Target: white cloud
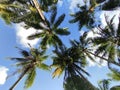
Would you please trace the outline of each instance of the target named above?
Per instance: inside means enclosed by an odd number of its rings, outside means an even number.
[[[103,26],[104,26],[108,25],[106,24],[105,15],[108,16],[108,20],[109,20],[115,15],[113,22],[115,22],[116,26],[119,22],[118,16],[119,18],[120,16],[120,8],[116,9],[118,10],[110,11],[102,11],[101,15],[100,16],[101,22]]]
[[[0,85],[3,85],[5,82],[6,81],[8,68],[1,66],[0,67]]]
[[[111,20],[112,17],[115,15],[113,22],[114,22],[115,28],[117,28],[119,21],[118,17],[120,17],[120,13],[119,10],[120,10],[120,8],[117,8],[116,10],[113,11],[102,11],[102,12],[98,12],[96,13],[96,16],[98,20],[100,19],[102,25],[102,27],[105,27],[107,24],[106,25],[105,15],[108,16],[108,20]],[[107,62],[103,60],[100,60],[101,59],[93,56],[91,57],[95,58],[95,59],[97,63],[102,63],[101,65],[97,64],[93,62],[90,59],[88,59],[88,62],[89,62],[89,66],[95,66],[97,65],[101,67],[101,66],[107,66]],[[92,39],[93,37],[99,36],[98,34],[93,33],[93,30],[94,32],[100,32],[97,30],[97,28],[94,28],[92,31],[89,31],[87,38],[91,37]],[[93,50],[96,50],[97,47],[92,47]],[[107,58],[107,55],[104,58]],[[99,56],[102,56],[102,55],[99,55]],[[94,52],[94,51],[93,51]]]
[[[90,60],[91,59],[87,58],[88,64],[89,67],[98,66],[98,67],[107,66],[107,62],[104,60],[103,60],[96,56],[96,57],[92,55],[91,55],[95,60],[95,62]],[[99,55],[99,56],[103,57],[100,55]],[[93,51],[92,53],[94,53]],[[105,56],[104,58],[106,58]]]
[[[58,5],[61,7],[63,5],[63,1],[62,0],[58,0]]]
[[[32,46],[34,47],[39,41],[39,39],[29,40],[27,38],[28,36],[35,33],[37,31],[33,28],[30,28],[26,30],[25,27],[24,29],[22,25],[24,25],[22,22],[21,24],[17,24],[15,27],[16,31],[17,41],[19,43],[23,46],[25,47],[29,47],[28,44],[28,43]],[[40,30],[39,29],[39,31],[40,31]]]
[[[83,0],[70,0],[69,3],[70,1],[70,5],[69,9],[73,12],[77,9],[76,5],[79,4],[80,4],[80,6],[84,5],[84,4]]]

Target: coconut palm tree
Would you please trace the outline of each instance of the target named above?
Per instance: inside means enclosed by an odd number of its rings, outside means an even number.
[[[42,49],[46,49],[46,47],[47,45],[60,46],[62,45],[62,42],[58,36],[59,35],[69,35],[70,33],[68,30],[68,28],[61,28],[59,27],[63,21],[65,17],[65,14],[62,14],[62,15],[57,18],[59,19],[55,19],[57,14],[57,11],[55,7],[54,10],[52,12],[50,20],[44,19],[46,20],[41,23],[40,24],[42,28],[41,27],[42,32],[37,32],[29,36],[28,37],[29,40],[36,39],[34,38],[38,38],[42,39],[40,45]]]
[[[85,81],[86,79],[84,75],[85,74],[89,76],[90,76],[88,72],[87,72],[83,69],[87,64],[85,58],[85,57],[82,52],[81,52],[78,50],[72,49],[72,46],[71,48],[67,48],[65,46],[59,47],[61,48],[56,47],[56,49],[52,52],[56,55],[52,57],[53,61],[53,64],[50,66],[55,67],[55,69],[52,75],[53,75],[53,79],[56,75],[57,76],[59,77],[64,71],[64,80],[65,82],[68,77],[73,77],[71,76],[77,75],[84,79]]]
[[[72,46],[73,49],[78,50],[83,53],[84,57],[85,55],[86,61],[88,59],[95,63],[97,63],[94,58],[93,56],[95,56],[96,57],[94,53],[92,53],[92,48],[90,48],[91,46],[89,43],[89,39],[86,39],[86,38],[88,34],[88,32],[84,32],[84,33],[81,37],[80,35],[79,41],[75,40],[71,40],[70,42]]]
[[[36,29],[40,29],[40,25],[39,24],[42,20],[42,18],[40,17],[38,12],[37,11],[33,2],[28,0],[27,1],[23,0],[15,1],[17,0],[9,0],[7,1],[1,1],[0,5],[1,11],[0,10],[0,15],[9,25],[12,21],[12,23],[19,23],[24,22],[25,25],[24,26],[25,28],[29,28],[32,27]]]
[[[110,20],[110,21],[109,23],[106,15],[106,20],[107,26],[104,28],[99,27],[98,30],[97,34],[100,36],[97,36],[92,39],[92,44],[93,42],[95,47],[96,46],[98,47],[95,52],[96,55],[102,54],[102,57],[107,56],[108,62],[108,63],[112,63],[115,64],[116,62],[116,65],[120,66],[119,62],[120,50],[119,48],[120,44],[120,22],[119,22],[117,30],[115,30],[113,21],[114,17]],[[119,59],[116,59],[116,55],[117,57]]]
[[[44,59],[45,61],[48,56],[44,55],[45,51],[41,51],[37,49],[33,48],[30,49],[30,51],[27,51],[19,48],[20,52],[21,53],[23,57],[20,58],[16,57],[8,58],[11,60],[15,60],[19,63],[16,64],[17,67],[19,67],[18,71],[20,74],[19,78],[18,79],[12,86],[9,90],[13,90],[15,87],[24,76],[26,76],[25,87],[25,88],[29,88],[33,83],[36,75],[36,68],[47,70],[49,70],[49,66],[43,63]]]
[[[79,22],[78,23],[79,27],[79,31],[83,26],[89,27],[89,28],[93,27],[94,19],[94,10],[97,5],[96,1],[94,0],[90,0],[90,6],[89,6],[85,4],[84,6],[79,6],[78,4],[78,8],[81,9],[73,14],[69,14],[74,18],[68,22],[73,23]]]

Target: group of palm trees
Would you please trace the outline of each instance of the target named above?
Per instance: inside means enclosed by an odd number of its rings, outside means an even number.
[[[64,73],[64,82],[63,82],[65,90],[110,90],[107,86],[110,79],[101,81],[98,88],[92,85],[86,77],[91,75],[85,70],[85,66],[86,68],[88,63],[87,58],[95,63],[98,63],[95,59],[95,57],[99,58],[103,61],[107,61],[108,67],[111,71],[108,76],[115,80],[120,80],[120,72],[118,68],[120,67],[120,18],[119,21],[118,27],[119,28],[115,29],[113,19],[114,21],[114,17],[110,20],[108,20],[108,16],[105,16],[107,25],[106,27],[101,27],[101,25],[96,25],[95,22],[94,17],[95,9],[99,7],[100,10],[112,10],[120,6],[120,0],[89,0],[83,0],[85,4],[84,6],[77,5],[77,6],[80,10],[74,14],[70,15],[74,18],[68,22],[73,23],[78,23],[79,30],[81,30],[83,26],[86,26],[91,31],[92,28],[97,27],[98,31],[93,33],[97,33],[95,34],[99,35],[93,38],[87,38],[89,31],[85,32],[82,36],[79,37],[79,41],[75,40],[70,40],[70,47],[65,46],[64,42],[61,40],[60,36],[67,35],[71,34],[67,27],[61,27],[61,25],[65,18],[65,14],[60,15],[58,18],[56,18],[57,14],[57,4],[58,0],[2,0],[4,1],[0,1],[0,14],[1,18],[3,18],[7,24],[18,23],[24,22],[24,28],[28,29],[32,27],[36,29],[36,33],[31,34],[33,35],[28,36],[28,39],[31,40],[37,38],[41,39],[40,43],[39,48],[34,48],[29,44],[28,44],[30,48],[29,51],[18,48],[23,57],[17,58],[19,57],[12,57],[8,59],[12,60],[16,60],[18,63],[15,65],[19,67],[18,70],[20,74],[20,75],[18,79],[12,86],[9,90],[13,90],[20,80],[26,75],[27,77],[25,83],[25,88],[29,88],[32,84],[34,81],[36,74],[36,68],[42,69],[45,70],[51,70],[52,68],[56,68],[55,69],[52,75],[54,79],[54,77],[59,76]],[[52,52],[53,54],[51,57],[47,55],[46,56],[46,52],[48,49],[47,45],[48,46],[53,48]],[[49,57],[50,57],[53,63],[49,66],[43,62]],[[51,14],[49,18],[45,17],[44,13],[43,12]],[[112,90],[120,90],[118,85],[117,87],[114,87],[110,89]],[[90,47],[97,47],[96,49]],[[117,89],[114,88],[119,88]]]

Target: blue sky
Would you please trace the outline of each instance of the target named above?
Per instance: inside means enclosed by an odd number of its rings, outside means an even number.
[[[26,37],[30,34],[34,32],[34,30],[33,29],[25,31],[24,28],[21,27],[22,24],[16,25],[6,25],[4,21],[2,20],[0,20],[0,72],[4,71],[3,74],[4,75],[0,74],[0,83],[2,77],[3,79],[6,74],[6,71],[8,75],[9,75],[17,69],[13,66],[11,66],[15,63],[12,61],[6,60],[6,57],[14,56],[16,57],[20,57],[20,56],[15,46],[21,47],[25,49],[28,48],[27,44],[25,43],[31,43],[31,45],[35,46],[39,40],[31,41],[26,40]],[[33,85],[29,90],[63,90],[63,75],[59,78],[55,77],[57,78],[52,79],[52,72],[40,70],[37,70],[37,76]],[[79,36],[81,32],[79,34],[77,24],[69,24],[68,21],[71,17],[69,16],[70,12],[74,12],[76,10],[75,7],[76,3],[80,2],[80,0],[67,0],[66,3],[61,2],[63,1],[59,1],[59,9],[57,10],[61,11],[57,14],[67,13],[65,14],[67,15],[64,22],[61,26],[68,27],[70,28],[71,35],[69,36],[62,37],[62,40],[65,41],[66,46],[69,46],[69,44],[68,44],[70,39],[79,39]],[[106,75],[106,73],[108,70],[105,66],[101,67],[94,64],[91,64],[90,67],[86,68],[87,71],[91,74],[90,81],[92,81],[93,84],[97,85],[97,81],[103,79],[107,78]],[[8,90],[13,84],[17,79],[18,75],[16,75],[7,79],[7,80],[4,84],[0,85],[0,90]],[[24,82],[25,78],[23,78],[23,80],[19,83],[15,89],[16,90],[23,90]],[[103,16],[103,13],[100,15],[102,19],[102,24],[103,22],[105,26],[105,24],[102,14]],[[117,84],[115,81],[113,84]],[[4,83],[4,80],[3,81]]]

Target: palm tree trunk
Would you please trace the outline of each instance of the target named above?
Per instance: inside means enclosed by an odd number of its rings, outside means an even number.
[[[43,21],[45,21],[45,18],[40,7],[40,5],[37,0],[33,0],[33,2],[35,6],[38,11],[39,14]]]
[[[15,87],[24,76],[29,70],[31,68],[29,67],[27,68],[26,68],[22,74],[21,74],[19,78],[12,86],[9,90],[14,90]]]
[[[101,58],[101,59],[106,61],[110,63],[113,63],[115,65],[120,66],[120,64],[114,61],[111,61],[103,57],[97,55],[91,52],[85,50],[85,52],[90,53],[90,54],[95,56],[96,57]]]
[[[46,22],[44,15],[43,16],[42,9],[41,10],[40,5],[38,1],[37,0],[33,0],[33,2],[35,6],[35,7],[37,10],[39,14],[42,19],[44,24],[48,26],[47,27],[50,29],[48,30],[51,34],[50,26],[49,28],[48,25]]]

